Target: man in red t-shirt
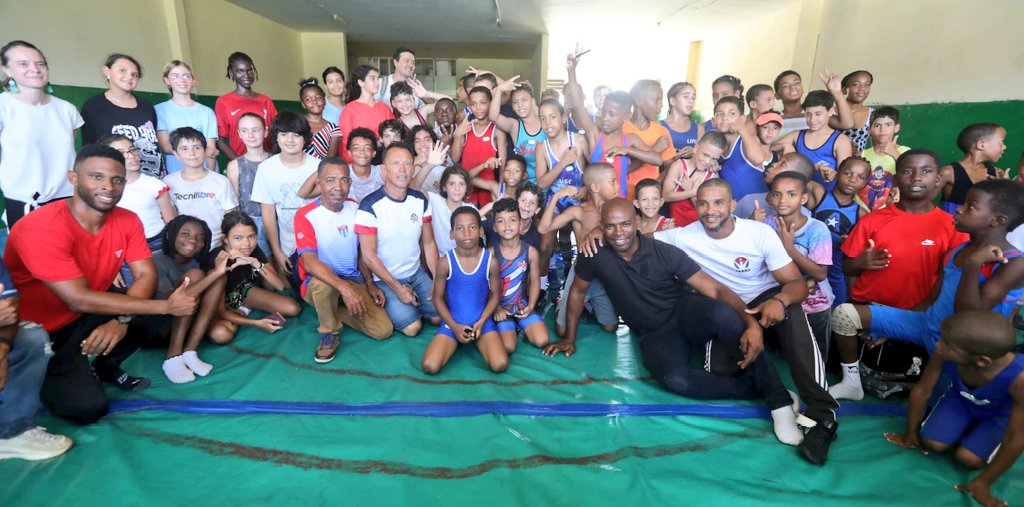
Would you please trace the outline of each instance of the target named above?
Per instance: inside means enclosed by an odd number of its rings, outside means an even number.
[[[79,151],[69,177],[75,192],[70,199],[46,205],[28,214],[11,230],[4,258],[14,282],[21,294],[21,319],[42,324],[51,337],[53,353],[40,396],[51,413],[82,423],[92,423],[107,413],[107,399],[99,381],[109,382],[122,389],[133,391],[145,388],[149,383],[147,379],[127,375],[119,366],[144,340],[155,334],[164,319],[132,316],[188,315],[194,312],[198,298],[187,293],[187,280],[166,300],[151,300],[156,288],[157,277],[140,221],[135,214],[116,206],[125,188],[125,161],[119,151],[105,146],[90,145]],[[136,281],[123,293],[108,292],[123,262],[128,264]],[[90,367],[88,355],[97,356]]]
[[[844,256],[843,269],[848,277],[857,277],[851,288],[851,303],[861,303],[854,307],[857,313],[871,315],[866,302],[903,309],[913,309],[927,299],[936,281],[938,271],[947,252],[969,239],[969,235],[956,231],[953,225],[953,217],[935,206],[932,201],[942,184],[938,169],[941,165],[931,150],[915,149],[903,153],[896,162],[895,184],[899,187],[900,202],[869,213],[858,221],[841,247]],[[843,381],[829,388],[835,398],[856,399],[863,398],[858,361],[858,341],[856,336],[846,336],[834,333],[843,372]],[[842,311],[834,311],[832,329],[848,328],[836,320],[850,317]],[[865,319],[857,317],[857,324]]]

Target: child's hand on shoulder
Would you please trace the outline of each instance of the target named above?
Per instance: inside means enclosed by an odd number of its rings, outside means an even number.
[[[968,255],[966,260],[971,266],[979,267],[991,263],[1007,264],[1009,260],[1005,258],[1001,249],[995,245],[989,244],[984,244],[976,249]]]

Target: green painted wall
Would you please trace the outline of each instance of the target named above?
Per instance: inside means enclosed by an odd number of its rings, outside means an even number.
[[[956,146],[956,139],[960,131],[968,124],[986,122],[997,123],[1007,129],[1007,137],[1005,142],[1007,149],[1003,157],[996,165],[1001,168],[1012,167],[1015,175],[1024,145],[1024,100],[1010,101],[971,103],[947,103],[907,105],[895,106],[900,112],[901,118],[900,144],[916,148],[928,148],[937,152],[945,164],[959,159],[964,155]]]

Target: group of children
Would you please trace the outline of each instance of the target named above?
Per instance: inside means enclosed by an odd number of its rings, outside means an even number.
[[[357,69],[346,88],[344,72],[332,67],[323,72],[328,94],[313,80],[303,81],[300,95],[308,115],[276,111],[272,101],[251,89],[259,74],[247,54],[233,53],[226,72],[237,88],[220,99],[213,116],[190,98],[195,79],[185,62],[170,61],[163,76],[173,98],[157,107],[156,145],[168,158],[154,167],[140,139],[112,133],[93,139],[124,154],[128,181],[120,204],[141,219],[159,274],[158,298],[187,283],[187,292],[202,299],[195,315],[174,318],[164,372],[175,384],[209,374],[212,367],[196,355],[203,337],[227,344],[243,325],[274,333],[303,310],[297,301],[280,292],[300,286],[294,216],[316,196],[319,157],[344,155],[352,182],[347,197],[357,203],[383,185],[380,155],[392,142],[409,142],[415,158],[410,188],[427,193],[439,255],[431,297],[442,322],[421,359],[423,372],[437,374],[462,344],[474,343],[492,372],[505,371],[520,335],[549,356],[559,352],[539,311],[552,295],[546,294],[549,267],[558,244],[582,239],[601,225],[602,204],[616,197],[630,197],[639,212],[641,234],[677,227],[698,227],[697,187],[709,179],[722,178],[731,184],[737,218],[769,223],[806,280],[809,295],[802,306],[823,355],[836,343],[843,379],[829,390],[836,399],[860,399],[864,393],[859,366],[860,340],[872,348],[887,339],[916,343],[933,355],[912,394],[907,434],[888,437],[899,445],[940,450],[956,446],[960,462],[987,470],[967,487],[980,500],[1024,448],[1024,361],[1013,353],[1013,329],[1009,323],[1024,292],[1024,256],[1006,239],[1024,220],[1024,187],[995,166],[1005,151],[1006,129],[993,123],[968,125],[956,140],[965,157],[945,166],[932,151],[898,145],[901,118],[896,108],[864,106],[874,77],[868,71],[820,75],[826,89],[804,94],[799,73],[783,71],[773,83],[744,88],[739,79],[727,75],[713,82],[714,116],[704,125],[692,119],[697,90],[690,83],[676,83],[668,89],[669,114],[661,119],[662,87],[655,81],[641,80],[630,90],[602,94],[602,106],[592,114],[576,78],[579,52],[567,58],[566,107],[553,97],[536,104],[531,85],[474,69],[460,81],[456,100],[426,90],[413,77],[390,84],[385,113],[376,102],[367,106],[383,120],[365,126],[342,110],[379,92],[376,69]],[[103,67],[113,90],[104,100],[124,106],[142,69],[132,57],[113,54]],[[620,318],[597,280],[587,288],[586,307],[605,330],[614,331]],[[925,420],[925,404],[937,387],[950,386]],[[556,310],[556,334],[565,334],[565,303]],[[223,177],[216,166],[218,153],[230,159]],[[117,284],[131,286],[131,271],[125,269]],[[103,108],[89,106],[94,125]],[[339,131],[334,114],[350,120]],[[570,268],[564,288],[575,278]]]

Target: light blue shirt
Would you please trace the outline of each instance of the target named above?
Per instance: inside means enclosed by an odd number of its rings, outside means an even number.
[[[155,106],[157,117],[157,131],[166,131],[169,136],[175,129],[188,126],[199,130],[207,140],[218,138],[218,130],[216,116],[212,109],[204,105],[197,103],[192,106],[180,106],[169,100]],[[174,154],[165,155],[165,163],[168,175],[183,170],[183,165]]]

